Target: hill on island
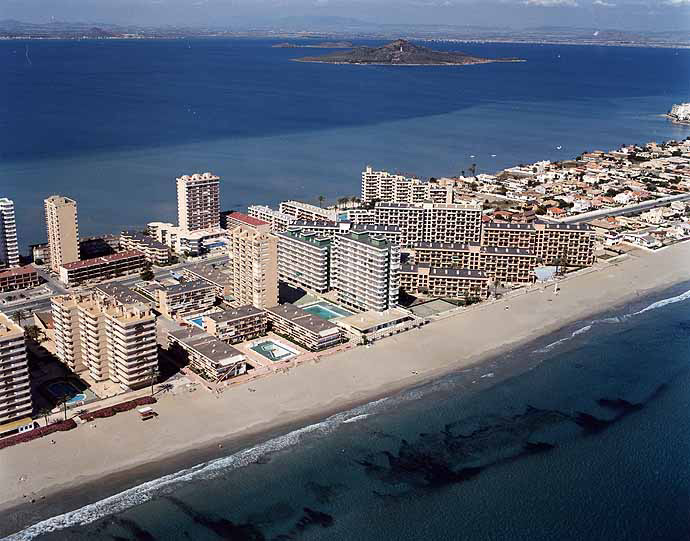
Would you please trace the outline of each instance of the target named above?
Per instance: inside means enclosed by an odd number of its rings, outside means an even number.
[[[519,62],[524,60],[513,58],[502,58],[492,59],[473,56],[460,52],[449,52],[435,51],[429,48],[416,45],[406,40],[399,39],[380,47],[357,47],[349,51],[340,51],[317,57],[306,57],[295,59],[296,61],[307,62],[346,64],[404,65],[465,65],[495,62]]]

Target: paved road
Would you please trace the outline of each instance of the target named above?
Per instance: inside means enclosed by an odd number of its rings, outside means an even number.
[[[629,206],[610,209],[605,209],[594,211],[563,219],[559,223],[571,223],[573,224],[586,222],[595,219],[599,218],[619,216],[637,213],[654,208],[667,205],[674,201],[690,201],[690,194],[682,194],[680,195],[670,196]]]

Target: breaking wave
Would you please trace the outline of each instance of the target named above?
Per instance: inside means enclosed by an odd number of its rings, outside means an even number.
[[[601,324],[615,324],[620,323],[638,315],[662,308],[668,305],[684,301],[690,299],[690,290],[676,296],[657,301],[638,311],[623,315],[619,317],[610,317],[594,320],[588,324],[574,331],[570,335],[551,343],[546,346],[535,351],[537,353],[546,353],[559,345],[568,341],[580,335],[589,332],[595,326]]]
[[[172,494],[181,483],[210,479],[226,474],[230,471],[252,464],[273,453],[299,444],[305,436],[315,434],[324,435],[332,432],[341,425],[356,422],[365,418],[378,409],[389,398],[384,398],[332,416],[320,422],[307,426],[241,451],[229,456],[217,459],[152,480],[83,507],[42,521],[21,531],[3,538],[7,541],[28,541],[38,536],[72,527],[90,524],[106,516],[116,514],[146,502],[157,496]]]

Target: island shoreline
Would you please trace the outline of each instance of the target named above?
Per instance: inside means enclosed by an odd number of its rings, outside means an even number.
[[[12,525],[5,523],[0,529],[0,535],[7,535],[37,521],[64,512],[66,506],[74,509],[147,481],[201,463],[233,453],[340,412],[429,383],[450,374],[492,361],[509,352],[517,352],[559,334],[574,325],[602,314],[621,309],[632,301],[642,300],[690,280],[686,269],[690,258],[690,243],[680,243],[654,254],[633,255],[592,270],[586,270],[562,281],[561,298],[545,289],[536,288],[526,294],[479,306],[415,331],[376,345],[361,354],[374,360],[392,350],[396,354],[396,341],[415,336],[428,338],[446,322],[462,324],[462,320],[490,320],[503,314],[520,316],[520,310],[532,310],[536,300],[540,301],[546,311],[564,300],[559,311],[566,314],[555,324],[529,328],[524,332],[511,334],[488,350],[485,345],[475,354],[465,357],[461,354],[450,362],[435,361],[431,368],[415,376],[401,377],[401,370],[374,388],[354,387],[343,395],[335,395],[330,402],[313,401],[304,407],[297,406],[280,416],[247,425],[238,430],[196,438],[184,448],[164,445],[156,449],[157,455],[137,454],[143,458],[92,467],[92,471],[79,475],[79,456],[70,455],[70,446],[88,434],[88,426],[56,436],[57,447],[38,441],[3,450],[4,458],[11,458],[15,465],[22,464],[27,470],[31,462],[26,451],[35,450],[45,471],[51,466],[40,459],[55,453],[62,463],[76,468],[72,475],[61,468],[56,474],[28,479],[41,490],[30,495],[38,502],[30,505],[20,494],[13,494],[13,487],[20,488],[9,478],[11,470],[17,476],[21,470],[4,467],[1,474],[0,509],[5,517],[13,516]],[[325,368],[339,377],[348,367],[336,362],[346,357],[352,363],[353,351],[324,359],[320,366],[306,366],[295,369],[296,376],[286,379],[278,375],[258,381],[256,387],[286,386],[301,376],[299,383]],[[164,397],[160,404],[162,411],[176,402],[202,397]],[[583,289],[583,283],[594,281],[594,285],[611,284],[611,289]],[[237,388],[231,402],[247,401],[248,394],[237,395],[245,388]],[[628,280],[637,280],[648,279],[641,288],[630,288]],[[103,424],[116,423],[127,428],[126,420],[116,418]],[[580,300],[593,303],[577,312]],[[61,500],[69,505],[57,506],[52,499]],[[504,313],[504,305],[511,309]],[[63,500],[71,492],[71,499]]]

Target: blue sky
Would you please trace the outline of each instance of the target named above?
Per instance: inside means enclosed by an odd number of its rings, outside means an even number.
[[[44,22],[52,18],[65,21],[89,21],[119,23],[211,25],[248,25],[272,21],[289,16],[345,16],[376,23],[441,24],[524,27],[548,25],[645,30],[690,30],[690,0],[0,0],[0,19],[12,18],[27,21]]]

